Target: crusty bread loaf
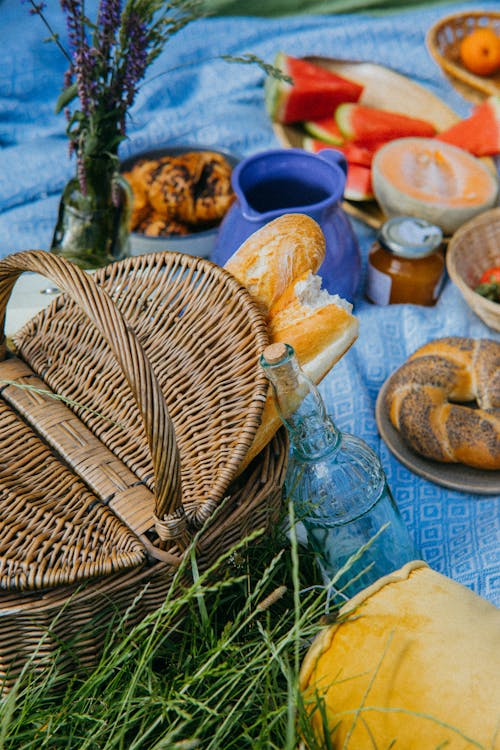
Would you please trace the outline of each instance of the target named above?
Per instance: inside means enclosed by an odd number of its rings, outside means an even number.
[[[285,214],[267,224],[255,232],[246,240],[226,263],[224,267],[247,288],[262,308],[264,313],[268,313],[271,307],[292,282],[307,271],[317,272],[324,258],[325,252],[325,239],[319,224],[305,214]]]
[[[430,342],[417,350],[390,378],[385,396],[385,407],[392,423],[406,443],[419,454],[437,461],[462,463],[479,469],[500,470],[500,343],[493,340],[458,337],[448,337]],[[468,402],[475,400],[479,409],[454,402]]]
[[[278,342],[289,343],[294,349],[298,360],[304,371],[312,381],[318,384],[345,353],[357,338],[358,330],[358,322],[352,313],[352,305],[336,295],[332,295],[321,289],[321,278],[309,272],[292,284],[270,310],[269,321],[270,338],[273,343]],[[265,405],[261,423],[251,448],[242,467],[243,468],[255,457],[270,440],[282,423],[270,392]]]
[[[225,268],[248,289],[266,317],[271,341],[287,343],[294,348],[298,361],[312,381],[318,384],[356,339],[358,331],[358,322],[352,314],[352,304],[321,289],[321,278],[314,274],[320,267],[325,255],[325,239],[319,224],[305,214],[285,214],[264,226],[249,237],[226,263]],[[271,439],[282,424],[270,392],[265,404],[261,422],[250,450],[240,468],[242,471]]]
[[[298,361],[308,376],[316,383],[320,382],[356,339],[358,332],[358,321],[352,314],[352,305],[337,295],[331,295],[321,287],[321,278],[309,271],[294,282],[270,310],[268,322],[271,341],[287,343],[294,348]]]

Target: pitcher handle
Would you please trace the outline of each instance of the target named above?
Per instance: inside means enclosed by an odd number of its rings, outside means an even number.
[[[329,163],[340,167],[346,176],[348,168],[347,160],[342,152],[334,148],[327,148],[319,151],[316,155],[320,158]]]

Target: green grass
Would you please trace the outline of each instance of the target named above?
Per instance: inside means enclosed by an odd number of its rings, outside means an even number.
[[[290,544],[278,536],[249,540],[231,552],[211,570],[199,575],[193,564],[194,584],[187,590],[173,592],[161,609],[146,618],[139,626],[129,628],[126,618],[110,627],[101,661],[92,673],[63,678],[53,669],[35,678],[28,671],[0,705],[0,750],[74,748],[102,750],[189,750],[196,747],[206,750],[256,749],[287,750],[298,747],[302,714],[297,680],[301,660],[325,610],[325,594],[319,587],[306,590],[317,581],[314,565],[294,543]],[[187,608],[187,616],[178,624],[180,604]]]
[[[289,543],[278,531],[275,536],[248,539],[226,554],[210,570],[199,574],[194,556],[185,560],[193,575],[193,584],[187,589],[174,586],[162,607],[133,628],[125,618],[110,625],[100,662],[92,672],[69,677],[58,674],[55,667],[36,677],[28,671],[0,703],[0,750],[74,750],[300,750],[302,738],[306,738],[308,750],[331,750],[333,746],[327,733],[321,744],[312,736],[298,686],[299,667],[314,635],[321,629],[326,607],[326,593],[320,585],[314,561],[297,543],[293,535]],[[362,704],[353,718],[353,726],[375,707]],[[488,749],[451,727],[467,746]],[[328,724],[320,698],[316,708]],[[373,750],[388,750],[387,746],[379,746],[375,737]],[[186,613],[179,625],[179,612],[182,607]],[[430,716],[422,716],[427,721],[440,721]],[[445,742],[433,750],[443,750]]]

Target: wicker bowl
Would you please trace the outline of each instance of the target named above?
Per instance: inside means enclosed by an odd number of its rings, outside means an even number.
[[[448,77],[453,85],[465,98],[477,102],[487,96],[500,94],[500,71],[490,76],[481,76],[473,74],[462,65],[460,58],[460,44],[463,38],[479,27],[491,27],[500,36],[500,12],[484,11],[471,11],[467,13],[458,13],[446,16],[431,27],[427,34],[426,42],[429,52]]]
[[[452,281],[456,284],[470,308],[492,329],[500,332],[500,304],[489,300],[473,291],[483,272],[491,267],[500,265],[500,208],[495,208],[487,211],[463,225],[453,236],[449,244],[446,258],[447,270]]]

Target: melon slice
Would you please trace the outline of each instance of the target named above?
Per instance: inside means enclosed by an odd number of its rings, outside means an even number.
[[[462,149],[433,138],[402,138],[391,141],[380,148],[375,155],[372,166],[372,177],[375,196],[384,212],[389,216],[410,215],[422,218],[440,226],[445,233],[450,234],[465,222],[494,205],[498,194],[498,179],[483,162]]]
[[[371,153],[368,161],[366,155],[361,160],[359,157],[368,150],[358,147],[353,144],[346,144],[343,146],[334,146],[335,149],[340,151],[345,155],[348,162],[348,167],[344,192],[344,196],[347,200],[356,201],[363,201],[372,200],[374,197],[371,178]],[[331,149],[331,145],[320,140],[309,137],[303,139],[303,148],[308,151],[316,153],[324,149]],[[358,154],[354,158],[358,158],[361,163],[349,160],[349,151],[351,154]]]
[[[267,110],[272,120],[284,124],[332,116],[337,105],[343,102],[358,102],[364,86],[333,73],[321,67],[279,51],[273,64],[285,75],[292,79],[292,84],[268,75],[265,85],[265,101]]]
[[[364,146],[351,142],[342,142],[344,143],[334,145],[334,148],[342,152],[349,164],[356,164],[369,167],[372,163],[373,157],[376,151],[382,144],[375,144],[368,146]],[[305,137],[303,141],[303,147],[307,150],[316,153],[325,148],[330,148],[332,145],[318,138]]]
[[[462,120],[436,136],[440,140],[462,148],[474,155],[479,157],[500,154],[500,96],[492,96],[476,106],[470,116]]]
[[[314,120],[308,120],[303,123],[305,131],[310,134],[313,138],[318,139],[328,144],[339,145],[345,140],[332,114],[329,117],[321,118]]]
[[[395,139],[408,136],[431,137],[435,135],[436,129],[433,124],[425,120],[411,117],[397,113],[383,110],[356,103],[343,103],[336,109],[335,118],[341,132],[346,139],[355,141],[359,143],[366,144],[377,142],[385,142]]]
[[[348,163],[348,168],[345,188],[344,193],[344,197],[348,200],[356,202],[371,200],[375,197],[372,184],[372,172],[371,167],[353,163]]]

